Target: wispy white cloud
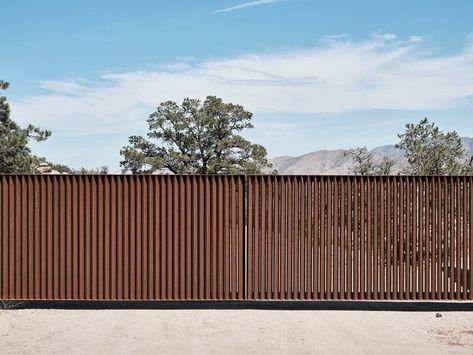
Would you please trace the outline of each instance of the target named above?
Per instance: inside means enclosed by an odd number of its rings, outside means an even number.
[[[409,37],[409,40],[414,43],[420,43],[424,41],[423,37],[421,36],[415,35],[413,35]]]
[[[253,1],[247,2],[233,6],[216,10],[213,13],[215,14],[229,12],[251,7],[268,4],[279,2],[281,0],[255,0],[257,1]]]
[[[417,38],[402,41],[393,35],[378,35],[362,41],[353,41],[346,37],[332,38],[320,46],[308,49],[286,50],[271,54],[252,54],[219,60],[180,62],[152,70],[109,73],[102,75],[101,80],[96,82],[87,82],[81,79],[73,81],[50,80],[37,83],[41,88],[51,91],[40,95],[24,97],[12,104],[14,117],[24,123],[29,122],[70,134],[92,133],[134,132],[145,127],[145,119],[161,101],[172,99],[178,102],[185,97],[205,98],[209,94],[220,96],[225,100],[241,104],[256,114],[278,113],[303,114],[349,112],[377,109],[398,110],[439,110],[457,107],[473,97],[473,48],[469,41],[463,50],[452,54],[432,54],[425,42],[420,43]]]

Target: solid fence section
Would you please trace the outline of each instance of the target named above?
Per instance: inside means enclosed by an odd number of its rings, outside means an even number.
[[[473,248],[472,228],[473,206],[473,186],[471,177],[418,177],[396,176],[371,177],[353,176],[249,176],[247,182],[248,212],[247,299],[263,299],[302,300],[309,299],[396,300],[472,300],[471,292],[473,261],[471,255]]]
[[[244,299],[244,176],[71,176],[63,175],[33,176],[0,176],[0,299],[49,300],[211,300]]]

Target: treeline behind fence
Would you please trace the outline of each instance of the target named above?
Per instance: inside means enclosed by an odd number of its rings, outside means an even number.
[[[472,300],[473,240],[472,236],[473,200],[473,177],[341,176],[256,176],[54,175],[1,175],[0,183],[0,299],[11,300],[332,300],[340,299],[383,300]]]

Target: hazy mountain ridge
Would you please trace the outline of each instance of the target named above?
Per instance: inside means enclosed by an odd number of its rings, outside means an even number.
[[[286,175],[294,175],[298,174],[307,175],[344,175],[352,173],[351,169],[353,165],[352,161],[344,154],[349,150],[339,149],[334,150],[319,150],[296,157],[288,156],[275,157],[270,160],[277,169],[279,174]],[[388,156],[394,159],[396,163],[393,168],[393,174],[397,173],[405,167],[406,161],[401,150],[398,149],[392,144],[373,148],[369,151],[374,155],[374,161],[379,161],[383,156]],[[466,150],[469,155],[473,154],[473,138],[467,137],[461,137],[462,141]]]

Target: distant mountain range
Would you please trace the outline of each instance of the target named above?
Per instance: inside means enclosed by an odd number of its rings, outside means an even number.
[[[350,158],[345,156],[346,150],[338,149],[336,150],[320,150],[305,154],[297,157],[287,156],[276,157],[270,160],[277,169],[279,174],[286,175],[294,175],[299,174],[306,175],[343,175],[350,174],[353,163]],[[394,145],[384,145],[371,150],[374,156],[375,161],[379,160],[386,156],[393,158],[396,162],[393,168],[394,175],[401,170],[406,165],[406,161],[401,150],[397,149]],[[461,137],[462,141],[466,150],[469,155],[473,154],[473,138],[465,137]]]

